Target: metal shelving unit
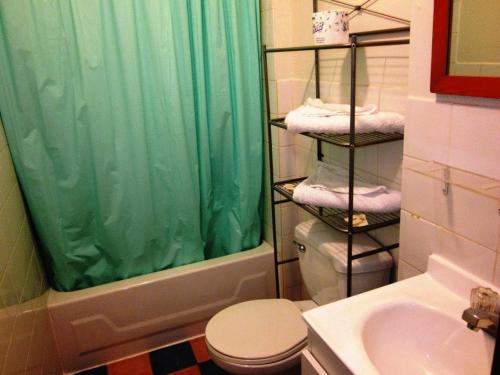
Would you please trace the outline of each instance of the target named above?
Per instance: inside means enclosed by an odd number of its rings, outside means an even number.
[[[270,164],[269,168],[272,191],[271,197],[276,291],[277,297],[280,297],[278,269],[280,265],[295,261],[299,258],[279,260],[278,255],[276,231],[276,206],[288,202],[292,202],[329,225],[334,229],[346,234],[347,238],[347,296],[352,296],[352,262],[356,259],[397,248],[399,243],[384,245],[374,238],[369,232],[376,229],[399,223],[399,212],[379,214],[371,213],[364,213],[369,224],[361,227],[353,225],[353,216],[357,214],[353,207],[354,170],[355,152],[356,148],[388,142],[402,140],[404,135],[397,133],[386,134],[377,132],[356,134],[355,130],[356,81],[357,49],[375,46],[400,45],[409,44],[409,39],[399,37],[392,40],[377,40],[361,41],[357,39],[367,36],[375,37],[401,33],[410,31],[409,27],[369,31],[350,34],[350,43],[346,44],[276,48],[267,48],[264,44],[262,52],[263,58],[268,131]],[[321,133],[301,133],[317,141],[317,160],[323,160],[322,143],[326,142],[339,147],[347,148],[349,155],[349,193],[348,206],[346,210],[311,206],[298,203],[293,201],[293,188],[307,177],[303,177],[282,181],[274,181],[272,146],[272,127],[287,128],[283,118],[271,118],[269,101],[268,54],[304,51],[314,51],[315,61],[315,73],[316,97],[320,98],[319,51],[331,49],[350,49],[351,64],[350,91],[350,130],[348,134],[337,135]],[[360,254],[353,254],[353,236],[359,233],[367,233],[380,247]],[[285,198],[277,200],[273,192],[277,192]],[[314,0],[314,11],[318,2]]]

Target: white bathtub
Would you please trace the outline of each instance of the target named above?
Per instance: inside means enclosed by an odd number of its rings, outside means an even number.
[[[231,255],[95,287],[73,292],[58,292],[51,289],[48,303],[55,337],[61,359],[64,372],[74,372],[174,343],[202,334],[208,320],[218,311],[239,301],[274,297],[274,273],[272,248],[265,242],[257,248]]]

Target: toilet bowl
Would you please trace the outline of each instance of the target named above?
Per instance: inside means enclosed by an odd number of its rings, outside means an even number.
[[[272,299],[248,301],[236,304],[220,311],[208,322],[205,333],[207,347],[213,361],[220,367],[231,373],[238,374],[268,374],[289,373],[293,367],[299,364],[302,349],[307,345],[307,328],[301,317],[302,311],[313,306],[325,304],[345,297],[347,264],[346,251],[346,236],[333,230],[322,222],[314,219],[300,224],[295,228],[295,240],[299,248],[299,263],[305,286],[313,301],[295,303],[286,299]],[[390,270],[393,260],[389,253],[380,253],[364,258],[356,259],[353,263],[353,295],[387,284],[390,279]],[[365,235],[360,234],[354,238],[353,254],[377,248],[378,244]]]
[[[206,340],[208,349],[213,361],[222,368],[232,373],[241,374],[270,374],[282,372],[299,363],[301,350],[307,345],[307,329],[301,318],[301,310],[292,302],[285,299],[267,299],[243,302],[229,307],[216,314],[208,323],[206,329]]]

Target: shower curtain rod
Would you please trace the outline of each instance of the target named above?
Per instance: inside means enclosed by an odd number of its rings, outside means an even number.
[[[410,21],[402,18],[391,15],[385,13],[372,10],[364,7],[367,3],[374,0],[368,0],[359,5],[353,5],[342,1],[332,0],[322,0],[330,3],[347,7],[353,9],[347,14],[350,15],[355,12],[363,12],[368,14],[385,18],[392,20],[396,22],[401,23],[406,25],[410,25]],[[374,3],[367,5],[369,6],[374,4]]]

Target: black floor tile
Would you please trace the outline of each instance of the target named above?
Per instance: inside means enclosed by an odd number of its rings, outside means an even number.
[[[205,362],[198,364],[200,371],[202,375],[220,375],[229,374],[229,373],[217,366],[213,361],[210,360]]]
[[[92,369],[77,373],[76,375],[107,375],[107,368],[106,366],[102,366],[97,368]]]
[[[169,347],[160,349],[149,353],[152,369],[154,375],[162,375],[192,366],[196,364],[196,360],[191,348],[189,342],[185,342]]]

